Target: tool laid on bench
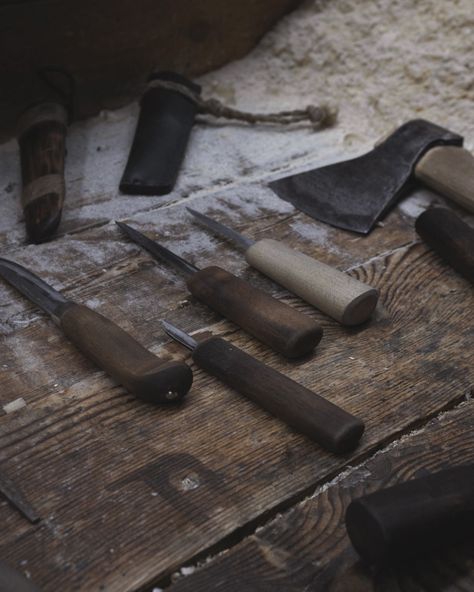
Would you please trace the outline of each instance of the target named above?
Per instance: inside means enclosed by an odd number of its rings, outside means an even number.
[[[148,251],[155,259],[167,262],[187,276],[186,285],[193,296],[233,322],[273,349],[290,358],[298,357],[310,353],[322,338],[322,330],[316,322],[308,316],[296,310],[220,267],[210,266],[201,270],[121,221],[115,223],[135,242]]]
[[[366,234],[372,229],[375,224],[411,185],[414,179],[443,194],[468,210],[474,211],[474,156],[462,147],[463,137],[422,119],[409,121],[400,127],[370,152],[360,157],[291,176],[272,182],[270,186],[280,198],[290,202],[298,209],[317,219],[337,227]]]
[[[21,265],[0,257],[0,275],[34,303],[47,312],[61,328],[65,334],[83,353],[140,399],[152,403],[164,403],[177,402],[185,396],[192,384],[192,373],[189,367],[182,362],[166,361],[160,359],[145,348],[121,328],[100,314],[87,307],[66,299],[63,295]]]
[[[408,557],[424,554],[438,547],[451,545],[467,537],[473,537],[474,529],[474,464],[444,470],[425,477],[414,479],[362,497],[351,502],[347,509],[346,516],[347,531],[353,545],[362,558],[369,563],[392,562]]]
[[[320,444],[323,448],[336,453],[348,452],[356,447],[364,431],[364,422],[301,385],[252,357],[222,338],[212,337],[199,342],[167,321],[162,321],[164,329],[171,337],[191,350],[193,359],[199,367],[222,381],[295,429]]]
[[[450,210],[436,207],[428,209],[419,216],[415,223],[416,231],[425,242],[456,270],[474,284],[474,228],[466,223]]]
[[[378,298],[378,291],[344,273],[309,256],[288,247],[282,242],[271,239],[265,239],[254,241],[238,233],[232,229],[188,207],[188,211],[207,227],[219,235],[229,239],[243,249],[246,260],[252,266],[306,301],[344,325],[356,325],[367,321],[376,306]]]

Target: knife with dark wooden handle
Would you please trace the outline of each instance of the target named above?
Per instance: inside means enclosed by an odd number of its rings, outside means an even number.
[[[384,489],[352,501],[348,507],[346,514],[346,523],[347,531],[353,545],[361,557],[369,563],[390,562],[426,553],[438,547],[451,545],[467,537],[473,537],[474,529],[474,465],[471,464],[445,470]]]
[[[450,265],[467,279],[474,284],[474,229],[462,220],[452,211],[446,208],[434,208],[424,211],[417,219],[415,225],[416,230],[420,237]]]
[[[315,441],[327,450],[340,454],[350,451],[356,447],[364,431],[364,423],[358,418],[275,370],[259,361],[222,338],[214,337],[199,342],[167,321],[162,321],[165,331],[173,338],[192,350],[192,356],[197,365],[290,426],[294,429]]]
[[[63,295],[26,268],[12,261],[0,257],[0,275],[33,302],[46,311],[61,328],[70,340],[89,358],[124,386],[139,399],[155,404],[178,402],[185,396],[192,384],[192,373],[189,367],[182,362],[164,361],[146,349],[130,335],[114,323],[95,311],[66,299]]]
[[[56,102],[42,102],[26,110],[19,119],[17,130],[17,137],[20,149],[21,170],[23,186],[21,200],[28,237],[34,243],[40,243],[49,239],[55,232],[60,222],[65,194],[64,166],[66,149],[65,145],[68,115],[64,106]]]

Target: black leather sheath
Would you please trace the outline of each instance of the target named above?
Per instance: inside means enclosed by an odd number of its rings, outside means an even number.
[[[196,103],[177,91],[161,88],[149,88],[142,97],[139,118],[129,158],[120,185],[121,192],[128,194],[155,195],[167,194],[173,189],[184,155],[197,110]],[[158,79],[183,84],[196,94],[201,92],[200,86],[173,72],[160,72],[151,76],[149,81]]]

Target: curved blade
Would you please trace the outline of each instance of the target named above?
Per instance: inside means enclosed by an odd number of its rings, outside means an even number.
[[[234,230],[199,212],[188,207],[185,208],[198,220],[204,225],[218,235],[228,240],[230,240],[245,250],[246,250],[256,242],[244,236]]]
[[[52,316],[57,317],[58,311],[63,304],[69,301],[60,293],[27,269],[20,265],[12,261],[0,257],[0,276],[2,277],[29,299]]]
[[[195,349],[198,343],[191,336],[172,324],[165,320],[162,320],[161,323],[166,333],[174,339],[183,345],[191,350]]]
[[[179,270],[187,274],[193,274],[199,270],[197,267],[191,264],[177,255],[128,225],[122,222],[117,221],[115,222],[119,227],[127,236],[146,250],[156,259],[164,261],[171,264]]]

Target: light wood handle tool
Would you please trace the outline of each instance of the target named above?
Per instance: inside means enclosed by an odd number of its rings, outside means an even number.
[[[342,324],[347,326],[356,325],[367,321],[375,308],[378,298],[378,291],[346,274],[311,257],[288,247],[284,243],[271,239],[263,239],[255,242],[241,235],[232,229],[190,208],[186,208],[193,216],[217,234],[231,240],[244,249],[246,260],[250,265]]]
[[[289,358],[295,358],[310,353],[320,341],[323,333],[321,328],[314,320],[236,276],[217,266],[212,266],[199,269],[164,247],[126,224],[117,222],[120,228],[132,239],[148,251],[157,259],[166,261],[187,275],[186,285],[193,296],[243,329],[276,351]]]
[[[474,532],[474,465],[465,465],[435,473],[426,477],[415,479],[365,496],[351,502],[346,513],[346,523],[347,531],[353,545],[363,559],[370,563],[394,562],[405,558],[424,554],[438,547],[453,544],[467,537],[472,537]]]
[[[193,338],[164,320],[163,325],[168,334],[193,351],[192,356],[197,365],[243,395],[299,432],[307,436],[331,452],[340,453],[348,452],[357,446],[364,431],[364,423],[360,420],[327,400],[259,361],[223,339],[215,337],[197,343]]]
[[[474,212],[474,156],[464,148],[453,146],[441,146],[432,148],[421,158],[415,167],[415,176],[430,188],[447,197],[470,212]]]
[[[416,231],[424,241],[450,265],[467,279],[474,284],[474,229],[462,220],[453,212],[445,208],[431,208],[422,213],[417,219],[415,225]]]

